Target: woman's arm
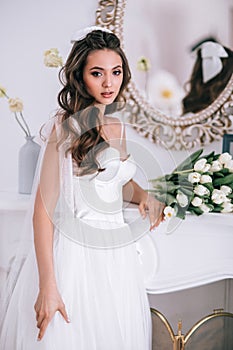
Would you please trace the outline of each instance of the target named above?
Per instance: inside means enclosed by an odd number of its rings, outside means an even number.
[[[150,230],[152,230],[160,224],[164,219],[163,208],[164,210],[165,205],[157,200],[152,196],[142,189],[134,180],[130,180],[123,188],[123,199],[126,201],[140,205],[139,206],[139,210],[143,218],[145,218],[148,214],[150,221],[151,227],[150,225]]]
[[[53,252],[53,247],[54,229],[52,219],[59,192],[59,171],[58,156],[56,146],[56,142],[49,142],[45,152],[40,177],[40,183],[37,192],[34,207],[33,223],[34,233],[34,241],[39,277],[39,293],[34,307],[36,312],[37,327],[39,328],[38,340],[41,340],[49,323],[53,317],[56,311],[59,311],[66,321],[69,322],[65,307],[57,288],[54,269]]]
[[[41,194],[40,187],[39,185],[38,189],[35,202],[33,219],[34,237],[34,242],[37,260],[39,276],[39,287],[42,288],[47,285],[56,285],[56,281],[54,272],[53,259],[53,225],[44,206]]]

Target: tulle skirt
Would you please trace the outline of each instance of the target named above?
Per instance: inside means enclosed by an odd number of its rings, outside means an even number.
[[[45,335],[41,341],[37,341],[38,330],[36,326],[36,320],[34,306],[38,292],[38,276],[34,249],[28,256],[22,268],[8,306],[1,332],[0,345],[0,350],[113,350],[151,350],[151,320],[149,304],[143,281],[142,271],[134,243],[119,248],[107,249],[98,249],[85,247],[57,233],[55,237],[54,248],[54,261],[58,286],[61,295],[71,322],[67,324],[58,311],[47,328]]]

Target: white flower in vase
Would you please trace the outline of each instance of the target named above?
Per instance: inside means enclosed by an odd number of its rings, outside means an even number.
[[[17,97],[15,98],[11,98],[6,94],[6,89],[0,86],[0,97],[4,97],[8,100],[9,110],[13,113],[16,120],[22,130],[25,134],[26,142],[19,150],[18,163],[18,192],[24,194],[30,194],[31,192],[35,171],[40,150],[40,145],[33,141],[34,137],[32,135],[29,127],[23,115],[23,101]]]
[[[0,97],[5,97],[8,101],[9,108],[12,113],[14,113],[15,118],[20,127],[23,131],[26,137],[31,137],[31,132],[27,122],[26,121],[23,115],[23,101],[17,97],[15,98],[11,98],[7,95],[6,90],[6,89],[1,86],[0,87]]]
[[[63,65],[63,60],[61,56],[59,56],[59,52],[57,48],[52,48],[50,49],[45,51],[44,54],[44,62],[45,66],[49,67],[53,67],[55,68],[59,67]]]
[[[150,78],[148,86],[149,94],[149,99],[152,104],[157,108],[166,113],[174,117],[179,116],[182,112],[182,99],[184,96],[184,91],[178,82],[174,75],[164,70],[160,70],[151,77]]]

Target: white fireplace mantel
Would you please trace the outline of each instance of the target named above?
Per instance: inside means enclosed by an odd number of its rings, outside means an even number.
[[[193,215],[188,214],[184,220],[172,219],[173,221],[163,223],[155,230],[144,235],[137,243],[140,259],[141,259],[145,277],[145,283],[148,293],[153,294],[158,294],[177,291],[198,286],[225,279],[233,278],[233,214],[213,213],[209,213],[198,217]],[[127,208],[127,214],[128,220],[134,216],[138,215],[136,208]]]
[[[148,219],[144,220],[140,220],[140,215],[136,206],[130,205],[125,210],[125,217],[126,221],[133,225],[136,221],[137,226],[137,230],[147,231],[142,238],[137,241],[137,246],[138,252],[145,278],[145,283],[148,293],[153,294],[158,294],[177,291],[198,286],[225,279],[233,278],[233,214],[224,214],[212,213],[199,216],[188,215],[184,221],[178,220],[162,223],[159,227],[152,232],[148,232],[149,223]],[[22,224],[25,213],[29,205],[30,200],[30,196],[26,195],[21,195],[11,192],[0,192],[0,221],[1,243],[0,265],[1,269],[7,269],[10,260],[14,253],[15,242],[20,239],[19,230]]]

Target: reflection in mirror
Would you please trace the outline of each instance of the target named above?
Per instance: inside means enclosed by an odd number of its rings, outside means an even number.
[[[233,51],[219,44],[220,43],[208,40],[198,45],[194,51],[196,59],[191,76],[189,80],[189,87],[188,92],[183,101],[183,112],[187,113],[191,112],[196,113],[207,107],[217,98],[224,89],[229,81],[233,72]]]
[[[185,95],[185,84],[189,81],[192,69],[195,63],[197,52],[191,52],[191,48],[203,39],[211,34],[214,39],[226,43],[228,38],[227,32],[228,28],[228,8],[225,1],[213,0],[206,0],[204,3],[200,0],[190,0],[187,5],[187,0],[180,0],[178,3],[170,0],[147,0],[146,7],[143,0],[126,0],[124,20],[124,37],[125,49],[129,60],[133,75],[134,80],[141,93],[145,93],[145,80],[148,80],[146,97],[149,95],[149,101],[156,107],[175,117],[177,117],[181,108],[176,109],[172,108],[176,105],[181,104],[182,94]],[[145,74],[142,70],[138,70],[137,60],[142,56],[146,57],[150,63],[149,71]],[[206,17],[208,13],[211,13],[210,19]],[[133,22],[133,18],[138,19]],[[198,26],[196,21],[198,17]]]
[[[107,1],[99,1],[99,5],[97,10],[96,23],[114,31],[125,45],[125,50],[129,60],[133,75],[132,81],[127,92],[127,98],[129,102],[127,117],[137,131],[154,142],[167,148],[178,149],[189,149],[196,146],[202,146],[216,140],[220,140],[223,134],[230,131],[232,127],[233,81],[232,75],[224,89],[212,103],[197,113],[188,114],[184,116],[180,115],[182,112],[180,104],[185,94],[184,85],[189,79],[194,62],[187,50],[187,45],[181,50],[176,40],[184,31],[184,27],[193,29],[195,34],[189,41],[191,46],[197,37],[195,30],[200,27],[195,18],[191,24],[187,22],[188,18],[183,18],[184,9],[191,11],[198,7],[196,2],[188,2],[182,1],[182,9],[180,3],[174,7],[161,5],[165,2],[159,0],[155,1],[150,0],[146,3],[138,0],[134,1],[130,0],[126,1],[111,0]],[[150,94],[155,95],[156,87],[161,82],[170,82],[170,87],[175,87],[176,93],[175,106],[158,107],[159,100],[152,102]],[[214,5],[217,13],[227,18],[228,7],[218,0],[214,0]],[[158,30],[158,23],[163,24],[160,28],[169,29],[171,40],[160,41],[163,37]],[[143,58],[150,70],[139,69],[138,62]],[[172,96],[171,91],[165,85],[164,94],[165,99]],[[213,15],[211,24],[212,28],[216,28],[216,19]],[[153,17],[153,30],[146,19]],[[176,24],[175,31],[170,30],[170,23]],[[127,47],[127,40],[131,40],[130,51]],[[160,3],[160,11],[155,11],[157,3]],[[156,74],[155,85],[150,77]],[[213,1],[207,0],[206,4],[213,6]],[[135,29],[126,27],[135,23]],[[166,4],[172,5],[171,0],[166,0]],[[190,58],[189,64],[186,63],[186,56]],[[199,13],[203,10],[203,6],[199,6]],[[208,12],[204,11],[203,16],[207,16]],[[170,12],[175,9],[177,13]],[[201,28],[205,34],[205,28]],[[137,19],[132,22],[132,18]],[[177,71],[172,70],[176,67]],[[162,61],[164,65],[160,66]],[[170,67],[168,64],[170,59]]]

